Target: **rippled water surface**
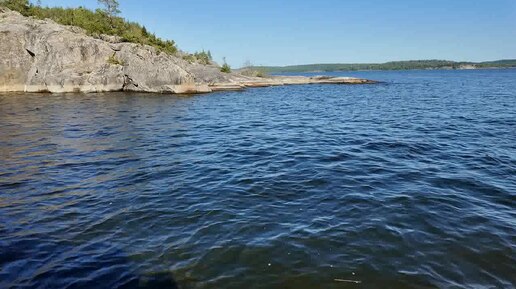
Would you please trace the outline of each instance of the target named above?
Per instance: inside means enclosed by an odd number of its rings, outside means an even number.
[[[0,95],[0,288],[293,288],[515,288],[516,277],[516,70],[486,70],[478,71],[427,71],[343,73],[386,81],[376,85],[313,85],[251,89],[247,91],[185,97],[143,94]]]

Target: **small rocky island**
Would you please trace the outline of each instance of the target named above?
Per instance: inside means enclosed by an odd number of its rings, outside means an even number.
[[[24,16],[17,12],[0,7],[0,92],[48,92],[52,93],[128,91],[183,94],[204,93],[226,90],[240,90],[249,87],[258,87],[300,84],[367,84],[376,82],[370,80],[346,77],[332,77],[272,76],[258,77],[248,76],[238,73],[224,73],[216,63],[203,64],[190,62],[181,57],[181,51],[176,55],[165,54],[151,46],[125,42],[115,36],[102,35],[98,37],[89,36],[84,30],[78,27],[61,25],[49,19],[42,20]]]

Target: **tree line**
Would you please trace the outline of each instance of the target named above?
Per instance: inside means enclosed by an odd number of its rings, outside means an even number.
[[[288,73],[311,72],[324,72],[345,71],[368,70],[402,70],[425,69],[458,69],[469,66],[475,68],[509,68],[516,67],[516,60],[504,60],[485,62],[459,62],[443,60],[414,60],[410,61],[398,61],[383,63],[347,64],[316,64],[275,67],[270,66],[254,67],[257,69],[261,69],[269,73]]]
[[[34,5],[28,0],[0,0],[0,5],[20,13],[25,16],[31,16],[40,19],[50,19],[60,24],[75,26],[82,28],[90,35],[94,37],[98,37],[103,34],[120,37],[121,41],[153,46],[159,51],[174,55],[178,50],[173,40],[164,40],[158,37],[153,33],[149,33],[145,27],[135,22],[128,21],[120,16],[119,4],[117,0],[97,0],[103,8],[93,11],[83,7],[73,8],[51,7],[44,7],[38,4]]]

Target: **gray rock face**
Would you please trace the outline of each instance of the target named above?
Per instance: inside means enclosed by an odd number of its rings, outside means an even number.
[[[120,43],[120,38],[113,36],[102,36],[98,39],[88,36],[82,28],[61,25],[49,20],[37,20],[0,7],[0,92],[85,92],[130,91],[188,94],[227,90],[239,90],[248,87],[256,87],[303,84],[359,84],[374,83],[374,81],[352,78],[313,77],[289,76],[259,78],[235,73],[222,73],[217,65],[203,65],[184,61],[180,52],[177,56],[161,53],[152,47],[130,43]]]
[[[187,85],[189,91],[198,83],[204,83],[225,81],[231,76],[222,74],[216,66],[205,66],[197,64],[191,64],[181,58],[161,53],[152,47],[129,43],[118,43],[115,37],[104,36],[98,39],[89,36],[80,28],[60,25],[50,20],[41,20],[25,17],[16,12],[5,9],[0,12],[0,92],[16,91],[35,92],[95,92],[120,90],[154,92],[170,91],[171,86]]]

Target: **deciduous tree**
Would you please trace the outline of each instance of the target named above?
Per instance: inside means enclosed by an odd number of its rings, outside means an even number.
[[[103,11],[108,15],[111,17],[113,17],[117,16],[121,12],[119,9],[119,4],[117,0],[98,0],[98,3],[105,7],[104,8]]]

